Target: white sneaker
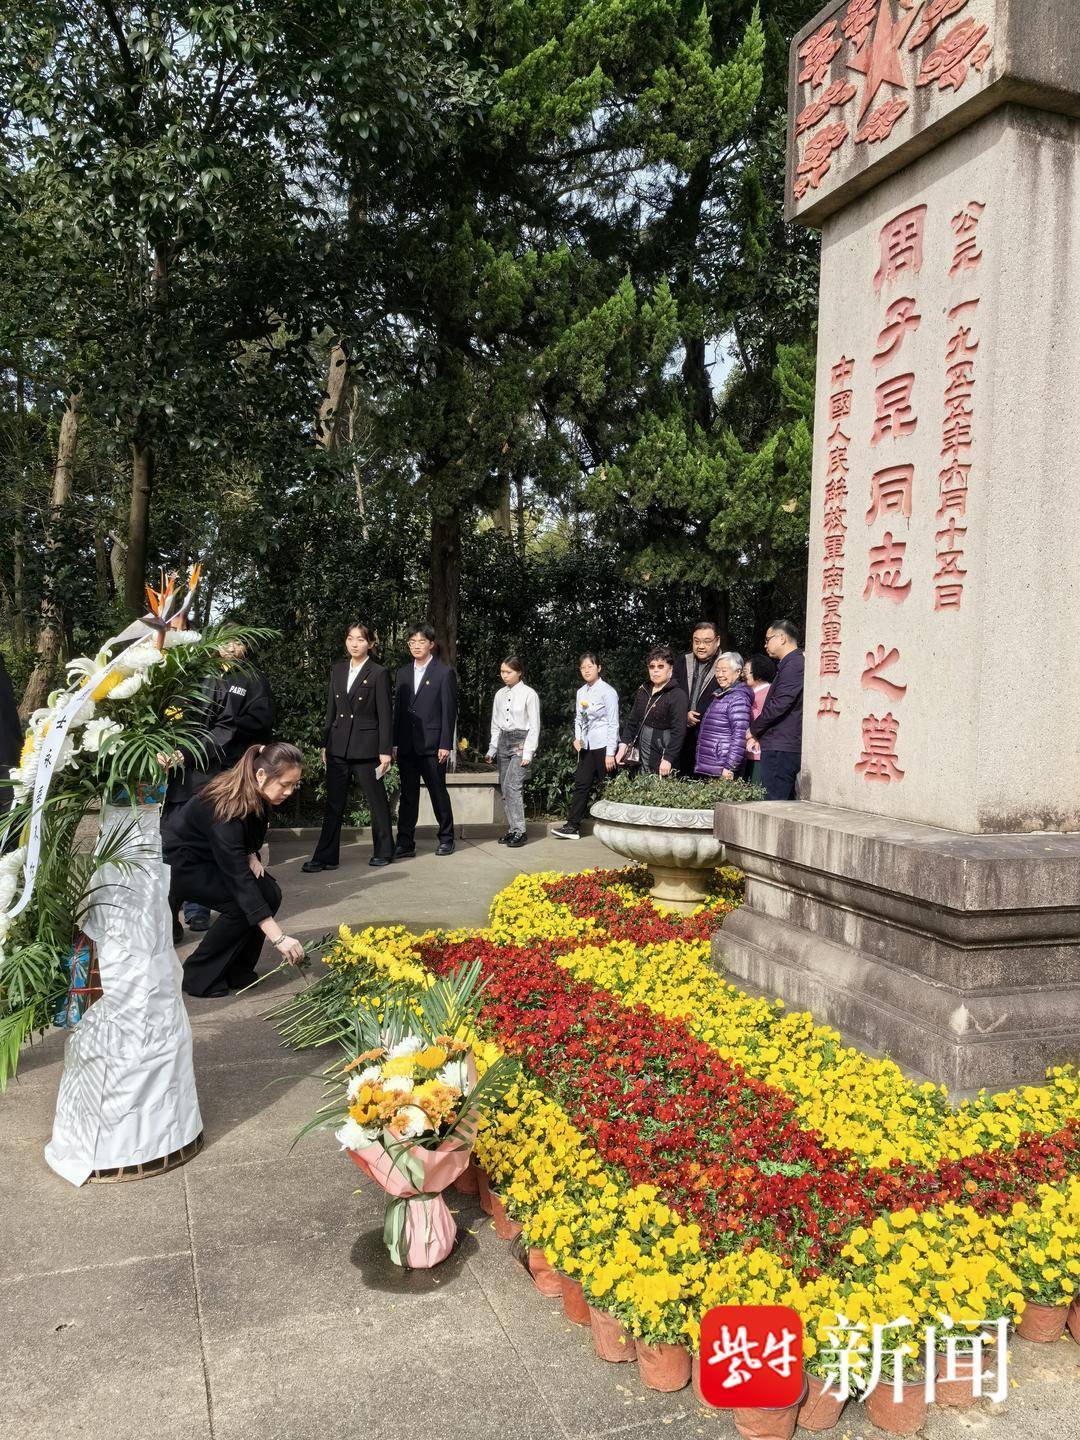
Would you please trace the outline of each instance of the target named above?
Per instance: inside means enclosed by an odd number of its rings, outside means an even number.
[[[581,838],[580,834],[577,830],[565,825],[554,829],[550,833],[555,837],[573,840],[578,840]]]

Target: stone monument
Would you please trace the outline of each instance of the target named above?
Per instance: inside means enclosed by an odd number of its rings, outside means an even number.
[[[727,970],[960,1093],[1041,1078],[1047,1065],[1080,1057],[1080,557],[1080,208],[1080,13],[1075,0],[836,0],[793,40],[791,57],[787,216],[823,230],[807,624],[804,747],[799,803],[720,807],[716,831],[748,878],[747,902],[717,939]]]

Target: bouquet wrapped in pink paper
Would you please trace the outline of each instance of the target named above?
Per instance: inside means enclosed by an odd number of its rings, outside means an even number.
[[[432,984],[420,993],[388,994],[359,1005],[347,1046],[351,1058],[333,1076],[346,1084],[345,1102],[325,1106],[309,1127],[333,1125],[337,1139],[355,1164],[389,1196],[383,1234],[390,1255],[397,1265],[429,1269],[449,1256],[456,1238],[456,1225],[442,1194],[467,1166],[482,1113],[501,1100],[517,1075],[516,1062],[500,1057],[479,1076],[471,1039],[482,996],[478,962]]]

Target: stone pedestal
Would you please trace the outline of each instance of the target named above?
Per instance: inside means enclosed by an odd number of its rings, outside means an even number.
[[[1080,1056],[1080,773],[1080,635],[1072,621],[1080,595],[1080,518],[1072,478],[1080,448],[1080,326],[1080,65],[1075,0],[834,0],[792,41],[787,215],[823,229],[807,617],[805,719],[800,806],[724,807],[717,833],[750,876],[746,906],[725,925],[721,945],[729,972],[801,1006],[917,1070],[960,1090],[1040,1078],[1047,1064]],[[1025,657],[1044,644],[1049,654],[1040,679],[1029,678]]]
[[[1080,835],[976,836],[819,805],[799,803],[719,806],[716,831],[726,842],[727,860],[747,873],[747,901],[727,919],[714,944],[717,958],[729,973],[830,1023],[877,1051],[960,1094],[1042,1079],[1047,1065],[1074,1060],[1080,1052]]]

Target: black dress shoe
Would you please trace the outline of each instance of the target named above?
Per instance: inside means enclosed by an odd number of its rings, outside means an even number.
[[[382,867],[389,866],[392,862],[390,858],[374,856],[369,859],[368,864],[371,867]]]
[[[506,843],[509,848],[519,848],[527,843],[527,836],[525,832],[516,832],[508,838]]]
[[[513,832],[508,831],[499,837],[497,843],[500,845],[505,845],[509,843],[512,837]]]
[[[453,854],[456,848],[454,843],[440,843],[437,848],[435,854],[438,856],[444,856]]]
[[[184,994],[193,998],[222,998],[227,996],[229,992],[227,986],[221,985],[210,989],[204,992],[195,992],[187,988],[187,986],[182,984],[181,988]]]
[[[338,868],[338,864],[327,864],[313,860],[309,860],[303,864],[301,868],[304,873],[318,873],[324,871],[332,871]]]
[[[399,846],[395,846],[393,853],[393,859],[411,858],[416,855],[415,845],[407,848]]]

